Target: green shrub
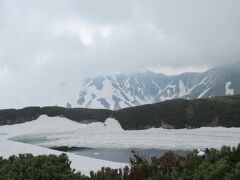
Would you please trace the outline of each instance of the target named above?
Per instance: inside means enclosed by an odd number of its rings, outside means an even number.
[[[21,154],[18,156],[11,156],[7,159],[0,158],[0,180],[76,180],[83,180],[87,179],[100,180],[156,180],[165,180],[240,180],[240,144],[235,148],[224,146],[220,150],[214,149],[206,149],[204,156],[199,156],[197,150],[189,152],[185,157],[177,155],[170,151],[167,151],[162,157],[153,157],[149,161],[143,156],[133,151],[133,156],[130,160],[130,164],[122,169],[113,169],[104,167],[100,170],[96,172],[91,172],[89,177],[84,176],[80,172],[76,172],[70,168],[71,161],[70,163],[66,154],[62,154],[58,156],[54,155],[48,155],[34,156],[30,154]]]
[[[34,156],[30,154],[19,154],[19,156],[11,156],[7,159],[0,158],[0,180],[55,180],[78,179],[87,179],[87,178],[79,173],[74,173],[76,172],[69,167],[71,163],[68,159],[67,155],[66,154],[62,154],[58,156],[54,155],[46,155]]]

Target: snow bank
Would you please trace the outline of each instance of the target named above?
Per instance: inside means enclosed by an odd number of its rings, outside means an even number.
[[[33,121],[20,124],[0,126],[0,155],[6,158],[12,155],[16,155],[20,153],[30,153],[34,155],[49,154],[54,154],[58,155],[63,152],[53,150],[43,147],[22,143],[9,140],[10,139],[17,139],[17,137],[29,136],[29,137],[33,136],[38,137],[38,136],[45,137],[50,137],[54,135],[59,135],[63,134],[65,135],[70,134],[74,131],[79,131],[79,132],[83,129],[88,129],[92,131],[97,129],[102,131],[107,130],[109,131],[114,129],[118,130],[122,130],[115,120],[108,119],[105,123],[91,123],[90,125],[77,123],[73,121],[69,120],[65,118],[55,117],[48,117],[44,115]],[[72,162],[71,167],[87,175],[88,175],[91,170],[95,171],[100,170],[103,166],[105,167],[120,168],[125,166],[127,164],[102,160],[76,155],[71,153],[67,153],[69,158]]]
[[[38,146],[27,144],[12,141],[1,139],[0,140],[0,156],[6,158],[12,155],[16,155],[26,153],[30,153],[34,155],[53,154],[58,155],[62,153],[62,152]],[[82,156],[73,154],[71,153],[67,153],[68,156],[71,162],[72,162],[71,167],[72,168],[76,169],[76,171],[79,171],[88,176],[90,171],[96,171],[101,169],[101,167],[105,167],[120,168],[124,167],[127,164],[121,163],[117,163],[109,161],[101,160]]]
[[[211,128],[187,129],[170,129],[154,128],[146,130],[140,130],[124,131],[117,120],[109,118],[104,122],[106,123],[96,122],[89,124],[82,124],[74,122],[65,118],[41,116],[40,118],[34,121],[21,124],[0,127],[0,132],[5,139],[19,139],[32,137],[37,138],[38,137],[48,140],[36,142],[38,145],[50,147],[53,146],[74,146],[81,147],[104,148],[150,148],[173,149],[192,149],[194,148],[201,149],[210,147],[219,148],[223,145],[235,146],[239,143],[240,135],[240,128],[225,128],[221,127]]]
[[[229,87],[233,84],[231,83],[233,82],[229,81],[225,83],[225,94],[228,95],[234,95],[234,89],[232,89]]]
[[[50,134],[63,133],[80,130],[81,132],[84,128],[84,131],[123,131],[119,123],[114,119],[110,118],[105,121],[105,123],[97,122],[86,124],[78,123],[63,117],[49,117],[45,115],[42,115],[36,120],[19,124],[0,126],[0,130],[1,134],[4,134],[11,137],[14,136],[23,135]]]
[[[39,143],[44,146],[54,146],[58,145],[63,146],[77,146],[81,147],[104,148],[146,148],[144,149],[156,148],[169,150],[174,149],[186,150],[193,149],[201,149],[213,147],[214,148],[219,148],[223,145],[235,146],[238,145],[240,137],[240,128],[228,128],[219,127],[215,128],[211,128],[189,129],[172,130],[159,128],[153,129],[133,131],[95,131],[91,131],[83,129],[80,131],[75,131],[70,134],[64,134],[48,135],[49,142]]]
[[[30,134],[49,133],[53,133],[70,131],[78,129],[87,126],[84,124],[80,124],[78,123],[65,118],[57,117],[49,117],[45,115],[42,115],[36,120],[19,124],[10,125],[0,126],[0,132],[8,134],[9,136],[18,135]]]
[[[190,149],[219,148],[223,145],[234,146],[238,145],[240,137],[240,128],[225,128],[221,127],[211,128],[187,129],[171,129],[154,128],[146,130],[140,130],[124,131],[116,120],[112,119],[107,119],[104,123],[96,122],[89,124],[82,124],[74,122],[65,118],[41,116],[37,120],[21,124],[6,126],[0,126],[0,156],[7,156],[20,153],[47,154],[59,154],[61,152],[38,146],[11,141],[9,139],[23,137],[44,137],[48,141],[38,142],[38,145],[49,147],[54,146],[73,146],[82,147],[105,148],[151,148],[183,150]],[[125,164],[106,161],[81,156],[68,153],[69,157],[72,162],[72,167],[85,173],[87,173],[92,170],[96,170],[103,166],[109,166],[115,168],[124,166]]]

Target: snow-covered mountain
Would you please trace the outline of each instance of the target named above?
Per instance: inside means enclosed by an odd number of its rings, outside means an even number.
[[[240,76],[240,65],[236,65],[232,66],[227,66],[219,68],[214,68],[202,73],[184,73],[179,75],[169,76],[162,74],[149,71],[130,75],[124,74],[120,74],[109,76],[103,76],[85,80],[79,94],[79,99],[77,100],[78,106],[88,108],[97,108],[118,109],[150,103],[160,102],[161,101],[179,98],[191,99],[196,98],[205,98],[215,96],[219,96],[239,94],[240,92],[240,84],[239,80]]]

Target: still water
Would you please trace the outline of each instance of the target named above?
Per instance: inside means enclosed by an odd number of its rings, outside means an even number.
[[[160,156],[164,154],[167,150],[159,149],[143,149],[127,148],[123,149],[121,148],[117,149],[111,148],[97,148],[77,147],[69,147],[61,146],[59,147],[58,146],[50,148],[53,149],[65,152],[73,153],[79,155],[95,158],[105,160],[112,161],[116,162],[129,163],[130,159],[131,156],[132,158],[132,150],[133,150],[143,156],[147,159],[149,159],[153,156]],[[19,137],[14,137],[10,139],[12,140],[24,143],[33,144],[37,145],[48,141],[55,140],[53,139],[49,140],[46,136],[17,136]],[[184,155],[189,151],[183,150],[171,150],[175,153],[180,155]]]
[[[132,150],[133,150],[148,159],[153,156],[159,156],[163,155],[166,151],[167,150],[155,149],[122,149],[102,148],[78,148],[74,147],[76,148],[69,148],[65,149],[53,148],[56,149],[61,150],[79,155],[95,158],[100,159],[112,161],[125,163],[129,163],[130,159],[131,156],[132,158]],[[186,151],[177,150],[172,152],[180,155],[184,155],[188,152]]]

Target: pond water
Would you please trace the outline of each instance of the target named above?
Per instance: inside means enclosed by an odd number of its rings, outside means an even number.
[[[123,149],[103,148],[89,148],[73,147],[69,148],[65,147],[54,147],[51,149],[61,150],[61,151],[73,153],[79,155],[95,158],[100,159],[112,161],[125,163],[129,163],[130,159],[131,156],[132,158],[132,150],[133,150],[148,159],[153,156],[160,156],[164,154],[167,150],[157,149],[137,149],[131,148]],[[177,150],[175,151],[173,150],[174,153],[181,155],[184,155],[188,152],[186,151]]]
[[[34,144],[36,145],[46,142],[57,140],[58,139],[48,139],[47,136],[31,135],[32,136],[28,135],[24,135],[22,136],[18,136],[10,138],[9,139],[9,140],[25,143],[30,144]]]
[[[105,160],[112,161],[116,162],[129,163],[130,159],[131,156],[132,158],[132,151],[134,151],[145,157],[146,159],[150,159],[153,156],[160,156],[164,154],[167,150],[159,149],[146,149],[126,148],[98,148],[78,147],[77,147],[55,146],[57,147],[51,147],[51,149],[53,149],[65,152],[73,153],[78,155],[90,157]],[[11,138],[9,139],[11,140],[20,142],[25,143],[38,145],[45,142],[52,141],[55,139],[48,139],[47,136],[37,136],[39,135],[33,136],[28,136],[30,135],[26,136],[19,136]],[[171,150],[175,153],[180,155],[184,155],[189,151],[183,150]]]

